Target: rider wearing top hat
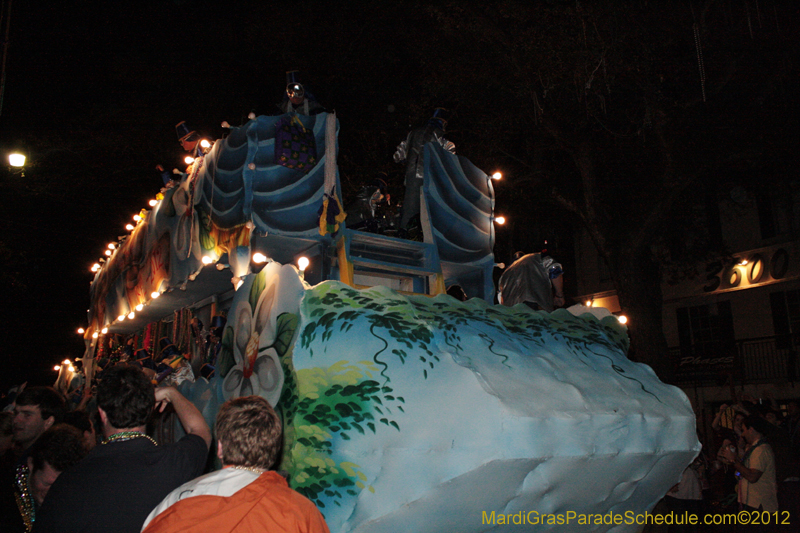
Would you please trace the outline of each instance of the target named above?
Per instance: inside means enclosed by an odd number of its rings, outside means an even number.
[[[283,113],[295,112],[304,115],[317,115],[325,110],[315,99],[312,95],[301,82],[300,74],[299,70],[286,71],[286,94],[282,102],[279,107]]]

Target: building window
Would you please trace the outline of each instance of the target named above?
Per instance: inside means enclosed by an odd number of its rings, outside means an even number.
[[[731,354],[735,344],[735,339],[730,302],[725,300],[717,303],[690,307],[678,308],[677,314],[681,353],[685,355],[690,355],[704,357],[722,357]]]
[[[786,206],[787,204],[786,200],[780,196],[785,192],[781,190],[777,191],[770,187],[769,189],[758,194],[756,203],[757,205],[761,238],[765,240],[788,234],[790,231],[790,222],[791,216]]]
[[[792,290],[788,291],[783,291],[770,294],[770,299],[774,331],[776,338],[776,347],[783,349],[787,349],[792,347],[792,338],[796,335],[800,333],[800,290]]]

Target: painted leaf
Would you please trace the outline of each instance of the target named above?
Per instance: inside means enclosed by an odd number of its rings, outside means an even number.
[[[263,269],[255,278],[251,287],[249,297],[249,301],[251,309],[255,310],[257,308],[258,300],[266,285],[266,274]]]
[[[291,346],[291,342],[298,325],[298,316],[292,313],[283,313],[277,317],[276,326],[276,336],[274,344],[274,347],[279,356],[284,356]]]

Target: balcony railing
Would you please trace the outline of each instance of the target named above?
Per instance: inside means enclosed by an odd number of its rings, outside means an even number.
[[[798,351],[800,351],[800,336],[796,338],[784,336],[780,337],[765,337],[740,340],[725,345],[721,344],[693,345],[689,347],[670,348],[670,354],[675,365],[674,382],[681,384],[721,385],[727,382],[731,373],[736,384],[757,383],[779,383],[800,381],[800,374],[798,366]]]

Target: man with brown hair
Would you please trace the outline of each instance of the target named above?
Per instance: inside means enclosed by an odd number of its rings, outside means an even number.
[[[279,418],[267,401],[260,396],[245,396],[224,403],[217,416],[215,431],[218,441],[217,454],[223,465],[223,469],[201,477],[185,484],[171,492],[151,513],[145,523],[146,533],[166,533],[176,531],[210,532],[251,531],[301,531],[311,533],[329,533],[323,517],[311,501],[288,487],[286,480],[274,471],[268,471],[276,462],[281,443],[281,426]]]
[[[61,394],[51,387],[40,386],[28,388],[21,393],[16,399],[14,411],[13,430],[15,445],[20,453],[26,452],[44,432],[56,423],[60,422],[65,412],[65,401]]]
[[[34,531],[51,532],[138,532],[151,509],[173,489],[203,473],[211,440],[211,432],[199,410],[174,387],[155,388],[139,367],[119,364],[103,372],[96,396],[104,441],[96,446],[82,462],[60,476],[53,485],[34,525]],[[187,434],[175,443],[160,445],[145,432],[147,421],[153,409],[160,405],[162,410],[168,402],[173,406],[177,417]]]

